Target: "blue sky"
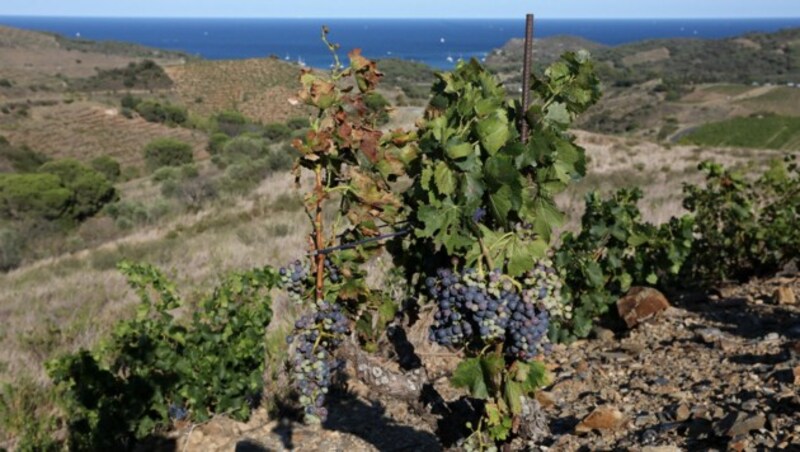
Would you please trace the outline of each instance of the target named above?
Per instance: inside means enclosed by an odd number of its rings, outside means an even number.
[[[504,18],[520,18],[531,9],[540,18],[705,18],[728,17],[741,18],[764,17],[800,17],[800,0],[387,0],[0,0],[0,15],[135,17],[290,17],[294,18],[313,17],[333,18],[338,17],[355,17]]]

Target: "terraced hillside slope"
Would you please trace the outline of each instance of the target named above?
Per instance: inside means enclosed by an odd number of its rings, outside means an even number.
[[[272,58],[256,59],[215,61],[197,61],[177,66],[167,67],[167,72],[175,84],[174,88],[182,104],[186,105],[191,112],[201,115],[208,115],[225,110],[237,110],[254,120],[264,123],[282,122],[292,117],[302,115],[304,110],[289,102],[299,89],[298,74],[298,66]]]
[[[0,134],[6,135],[9,141],[17,145],[25,145],[52,158],[63,158],[70,157],[85,161],[104,155],[113,157],[124,166],[139,166],[143,159],[143,150],[146,144],[155,139],[169,137],[190,143],[194,147],[196,157],[201,158],[205,156],[206,135],[200,132],[178,127],[172,128],[161,124],[148,122],[138,117],[129,119],[121,115],[117,109],[92,102],[74,102],[76,103],[36,107],[30,109],[28,116],[0,130]]]

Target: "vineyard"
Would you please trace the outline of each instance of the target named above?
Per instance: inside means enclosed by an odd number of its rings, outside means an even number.
[[[283,122],[290,118],[304,115],[303,110],[289,103],[289,99],[295,94],[297,88],[296,75],[296,67],[276,59],[271,58],[234,61],[205,61],[193,62],[180,66],[167,67],[167,72],[174,82],[176,91],[182,102],[193,112],[204,115],[211,115],[219,111],[232,110],[240,111],[252,119],[264,123]],[[276,103],[276,99],[283,100]]]
[[[276,122],[310,111],[309,128],[292,138],[294,197],[281,192],[289,177],[279,175],[236,204],[184,218],[140,257],[160,256],[168,243],[178,251],[171,270],[112,256],[92,263],[107,286],[83,279],[90,312],[83,321],[124,309],[131,314],[103,328],[103,340],[91,341],[52,321],[40,335],[15,334],[32,354],[48,349],[43,369],[48,387],[30,381],[6,386],[0,394],[1,446],[21,450],[243,450],[464,450],[468,451],[640,449],[652,451],[719,448],[752,450],[800,448],[800,311],[796,298],[800,252],[800,169],[793,154],[776,151],[753,153],[679,146],[667,150],[655,144],[572,131],[572,126],[600,100],[603,90],[589,52],[565,52],[529,80],[530,106],[510,96],[499,79],[476,60],[459,63],[454,71],[436,74],[425,109],[409,129],[381,129],[381,113],[367,107],[384,74],[356,48],[343,59],[323,28],[322,37],[334,63],[330,72],[298,70],[279,61],[197,62],[167,69],[185,105],[199,115],[234,109],[262,122]],[[128,165],[154,137],[174,137],[193,144],[196,155],[206,143],[205,135],[78,104],[31,109],[32,120],[11,129],[10,141],[33,145],[59,158],[58,149],[82,149],[83,157],[109,154]],[[202,261],[188,259],[174,239],[181,236],[206,250]],[[69,265],[53,269],[79,279],[86,265],[75,256]],[[124,280],[130,289],[122,302],[93,294],[120,288]],[[237,257],[239,266],[219,266],[223,245]],[[239,239],[234,245],[207,234],[216,229]],[[181,280],[187,272],[199,272],[197,286]],[[39,297],[70,311],[69,301]],[[273,236],[265,231],[279,222],[285,229]],[[70,335],[70,348],[52,342]]]
[[[30,113],[30,117],[5,126],[9,130],[3,132],[14,144],[27,145],[53,158],[64,158],[69,157],[85,160],[104,155],[112,156],[125,166],[131,165],[138,166],[142,163],[142,151],[147,143],[158,138],[175,138],[192,144],[198,157],[203,156],[207,138],[202,132],[189,130],[184,128],[172,128],[161,124],[149,122],[137,117],[128,119],[120,114],[117,109],[86,102],[77,102],[69,104],[33,108]]]

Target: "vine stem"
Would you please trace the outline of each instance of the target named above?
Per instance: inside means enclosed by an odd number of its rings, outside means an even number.
[[[315,189],[316,193],[315,208],[315,230],[316,240],[314,244],[314,251],[322,250],[325,246],[324,241],[324,234],[323,213],[322,204],[325,193],[323,184],[322,169],[321,165],[315,166]],[[316,254],[316,300],[322,300],[324,296],[324,266],[325,254]]]

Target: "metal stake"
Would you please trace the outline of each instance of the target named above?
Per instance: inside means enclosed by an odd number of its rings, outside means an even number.
[[[532,59],[533,33],[534,14],[526,14],[526,31],[524,49],[523,69],[522,92],[522,113],[520,119],[521,141],[527,143],[529,136],[529,127],[525,115],[530,105],[530,86]]]

